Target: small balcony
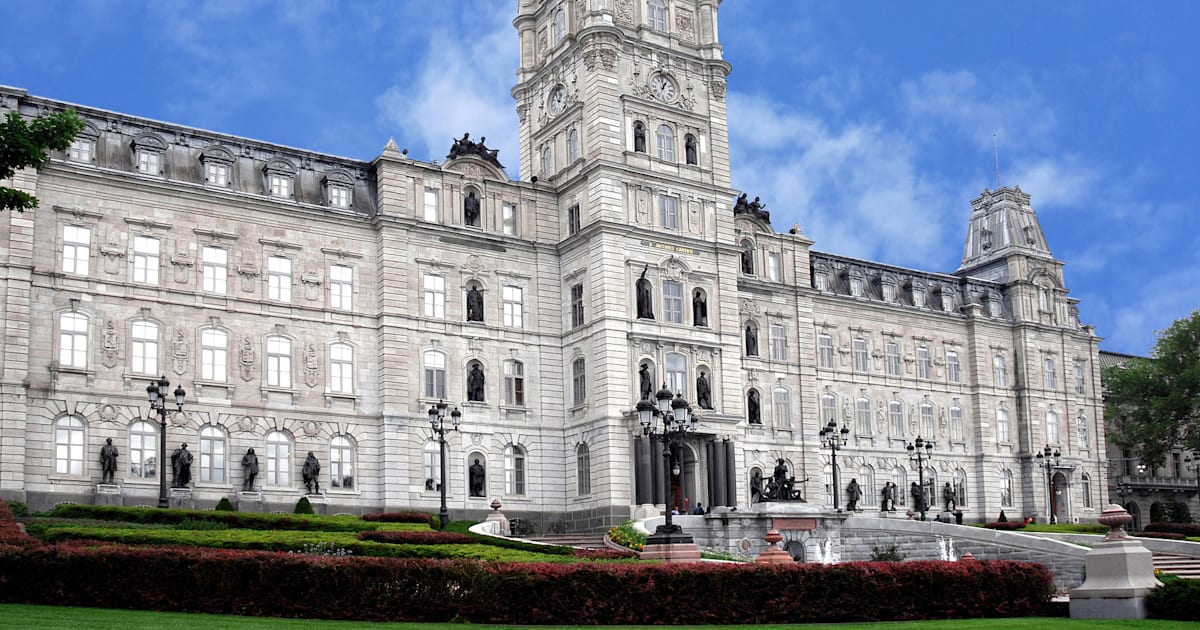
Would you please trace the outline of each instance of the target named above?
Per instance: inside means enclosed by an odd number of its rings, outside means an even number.
[[[1144,492],[1158,491],[1191,492],[1196,492],[1198,488],[1198,482],[1197,478],[1175,477],[1165,477],[1145,475],[1123,475],[1115,478],[1115,484],[1119,487],[1123,486],[1133,491]]]

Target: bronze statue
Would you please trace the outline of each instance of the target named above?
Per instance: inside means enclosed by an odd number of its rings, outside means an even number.
[[[911,482],[910,494],[913,499],[913,507],[915,511],[920,513],[923,515],[927,510],[927,505],[925,499],[925,494],[924,489],[915,482]]]
[[[713,409],[711,398],[711,391],[709,382],[704,372],[700,372],[696,381],[696,391],[698,406],[702,409]]]
[[[742,250],[740,256],[742,273],[746,275],[753,275],[754,273],[752,251],[748,248]]]
[[[468,401],[473,401],[480,402],[484,401],[485,375],[478,363],[474,363],[468,375],[467,384],[467,397]]]
[[[648,268],[648,263],[644,269],[636,284],[636,297],[637,317],[640,319],[655,319],[653,312],[651,282],[645,278]]]
[[[685,140],[685,150],[686,164],[690,165],[694,165],[698,164],[697,153],[697,145],[695,137],[689,134]]]
[[[635,152],[644,153],[646,152],[646,133],[645,126],[640,121],[634,123],[634,148]]]
[[[303,482],[305,486],[307,493],[312,494],[320,493],[319,484],[319,478],[321,466],[314,453],[310,450],[301,469]]]
[[[464,201],[464,220],[466,225],[470,226],[479,227],[480,215],[480,201],[476,196],[474,191],[470,191]]]
[[[478,458],[475,458],[472,465],[469,468],[469,492],[472,497],[485,497],[485,470]]]
[[[187,448],[187,444],[184,443],[172,453],[171,458],[172,467],[174,478],[172,487],[179,488],[184,488],[188,486],[191,478],[190,467],[193,462],[193,456]]]
[[[747,356],[759,356],[757,333],[751,325],[747,325],[745,329],[745,347]]]
[[[253,447],[247,449],[242,459],[241,464],[244,474],[243,491],[249,492],[253,490],[255,480],[259,471],[259,462]]]
[[[748,420],[750,424],[761,424],[760,400],[759,395],[757,390],[750,390],[748,397]]]
[[[946,482],[942,491],[942,495],[945,511],[950,512],[954,512],[956,505],[956,494],[950,483],[951,482]]]
[[[465,155],[476,155],[494,164],[499,168],[503,168],[498,159],[498,149],[488,149],[485,143],[486,137],[481,137],[478,143],[469,139],[469,133],[465,133],[461,139],[452,139],[452,145],[447,156],[447,160],[452,160]]]
[[[763,481],[761,471],[756,467],[752,472],[750,481],[751,499],[751,504],[763,501],[764,500],[763,491]]]
[[[114,478],[117,465],[118,449],[112,443],[112,438],[106,438],[105,446],[101,448],[100,455],[102,478],[100,483],[105,484],[109,484],[113,483]]]
[[[693,326],[707,326],[707,307],[705,295],[703,291],[697,289],[693,295]]]
[[[881,507],[883,511],[895,511],[895,504],[897,499],[896,486],[893,482],[889,481],[885,484],[882,493],[882,500]]]
[[[857,502],[861,499],[862,493],[861,489],[856,479],[852,478],[852,479],[846,489],[847,495],[847,510],[852,512],[857,510]]]
[[[653,378],[649,371],[649,367],[647,363],[642,363],[639,369],[639,391],[641,400],[649,400],[653,393]]]
[[[466,318],[468,322],[484,322],[484,304],[482,292],[475,286],[471,286],[467,292],[466,301]]]

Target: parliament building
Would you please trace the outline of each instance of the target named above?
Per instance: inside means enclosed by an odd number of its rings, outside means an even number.
[[[538,531],[590,531],[664,508],[666,479],[684,504],[752,510],[753,479],[769,478],[782,458],[806,503],[833,508],[835,473],[818,433],[830,423],[849,429],[836,474],[841,495],[852,478],[863,491],[857,509],[877,513],[888,481],[907,491],[920,478],[937,502],[949,483],[968,522],[1053,514],[1059,521],[1092,520],[1108,497],[1097,335],[1083,323],[1026,191],[1004,187],[962,202],[963,257],[957,270],[918,271],[826,252],[798,226],[776,233],[762,204],[730,179],[726,92],[730,69],[717,38],[718,0],[520,0],[514,25],[521,47],[514,97],[520,128],[520,156],[503,156],[469,136],[454,140],[448,158],[419,162],[390,142],[374,160],[358,161],[57,101],[0,86],[0,114],[15,111],[30,118],[72,107],[86,120],[86,129],[42,171],[23,170],[7,183],[40,199],[37,211],[0,214],[0,288],[5,330],[0,356],[0,496],[42,509],[61,502],[95,503],[100,495],[100,449],[109,438],[118,449],[116,503],[154,506],[158,496],[160,416],[150,411],[145,387],[162,376],[187,392],[183,406],[167,405],[168,453],[185,442],[193,454],[190,501],[205,508],[244,489],[243,454],[253,447],[262,467],[254,485],[263,509],[289,511],[304,494],[300,467],[311,451],[321,464],[321,503],[330,514],[438,508],[443,483],[454,518],[483,516],[495,498],[509,517],[527,517]],[[659,443],[645,438],[635,410],[648,380],[690,401],[698,426],[664,468]],[[441,400],[462,416],[448,435],[445,480],[428,410]],[[905,447],[919,437],[934,444],[920,472]],[[510,180],[500,163],[518,160],[522,181]],[[909,492],[900,491],[898,510],[914,507]],[[1047,446],[1061,457],[1037,459]]]

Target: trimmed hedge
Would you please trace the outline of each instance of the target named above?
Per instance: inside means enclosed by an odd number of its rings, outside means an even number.
[[[1143,529],[1144,532],[1163,532],[1180,534],[1191,537],[1200,536],[1200,524],[1187,523],[1153,522],[1146,525]]]
[[[1189,537],[1181,533],[1165,532],[1144,531],[1142,532],[1134,533],[1133,536],[1145,538],[1163,539],[1172,540],[1185,540]]]
[[[364,521],[375,522],[406,523],[423,523],[433,528],[434,522],[434,518],[430,515],[425,513],[411,512],[393,512],[389,513],[378,513],[366,514],[361,517]]]
[[[998,521],[984,524],[985,528],[997,530],[1004,530],[1009,531],[1022,529],[1025,527],[1025,523],[1021,521]]]
[[[1200,580],[1185,579],[1170,575],[1158,576],[1163,586],[1152,590],[1147,596],[1146,603],[1148,618],[1188,621],[1200,621]]]
[[[377,529],[376,525],[351,516],[316,516],[192,510],[63,504],[55,507],[46,515],[55,518],[104,520],[140,523],[177,525],[185,520],[221,522],[238,529],[323,531],[340,531],[357,532]]]
[[[20,548],[41,546],[41,541],[25,533],[18,525],[12,511],[7,502],[0,500],[0,548],[7,546]]]
[[[767,565],[607,563],[527,564],[352,558],[196,549],[61,546],[0,552],[0,602],[306,618],[490,624],[742,624],[867,621],[1028,616],[1045,613],[1053,585],[1051,573],[1039,564],[1006,561],[809,564]],[[170,575],[170,588],[163,588],[163,575]],[[883,600],[888,606],[862,605]],[[921,597],[910,596],[919,587]]]
[[[360,532],[357,536],[360,540],[391,544],[474,544],[474,539],[466,535],[450,532],[426,531],[369,531]]]

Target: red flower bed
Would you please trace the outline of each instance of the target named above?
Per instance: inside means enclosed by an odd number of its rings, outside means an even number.
[[[1143,529],[1144,532],[1165,532],[1179,534],[1186,536],[1200,536],[1200,524],[1187,523],[1153,522],[1146,525]]]
[[[1025,523],[1020,521],[1011,521],[1001,522],[996,522],[985,523],[984,527],[990,529],[1011,531],[1012,530],[1018,530],[1025,527]]]
[[[476,541],[469,536],[451,532],[429,531],[367,531],[361,532],[356,536],[361,540],[395,544],[471,544]]]
[[[832,565],[674,564],[616,563],[531,564],[351,557],[329,557],[211,549],[60,546],[0,551],[0,601],[9,602],[288,617],[424,622],[458,621],[479,624],[752,624],[1029,616],[1044,613],[1052,587],[1052,574],[1040,564],[1003,561],[961,562],[863,562]],[[863,602],[887,602],[886,606],[867,605]]]
[[[41,546],[41,541],[27,534],[19,527],[7,502],[0,500],[0,545],[22,548]]]
[[[366,521],[379,522],[420,523],[422,523],[433,526],[433,517],[427,513],[409,512],[391,512],[387,513],[375,513],[363,515],[361,518]]]

